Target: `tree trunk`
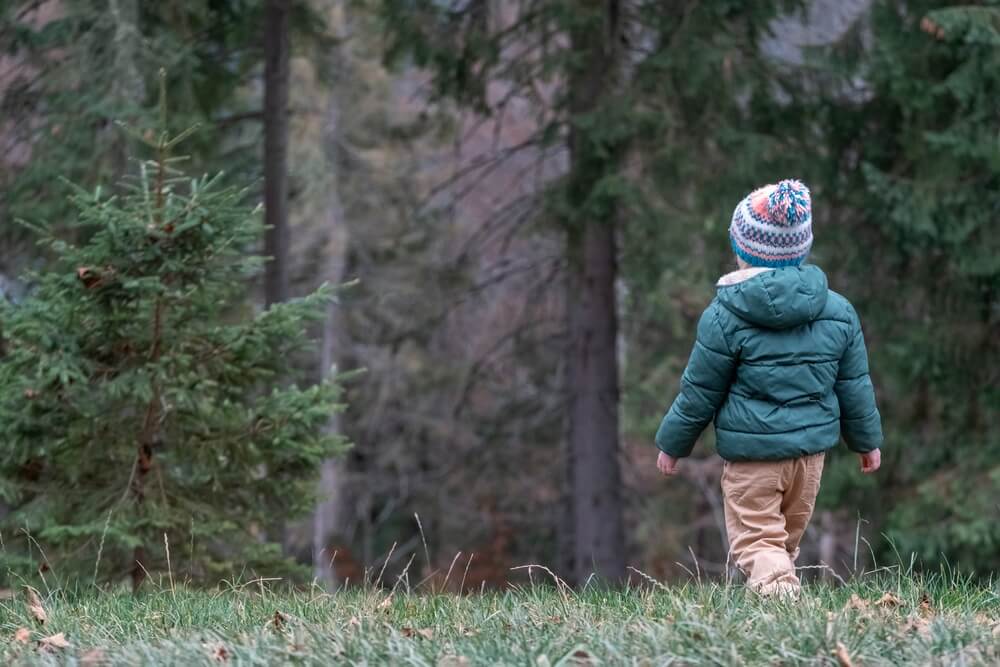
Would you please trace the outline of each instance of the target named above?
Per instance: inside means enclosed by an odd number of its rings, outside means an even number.
[[[346,485],[348,472],[345,459],[336,456],[322,462],[317,503],[313,518],[313,561],[314,577],[330,589],[342,581],[342,577],[338,576],[335,549],[330,545],[343,543],[347,514],[344,505],[347,500]],[[342,282],[345,255],[346,235],[343,229],[342,211],[337,197],[333,194],[330,209],[331,240],[326,254],[328,280],[332,283]],[[343,340],[343,325],[339,311],[339,304],[330,304],[324,327],[319,369],[321,381],[330,373]],[[335,413],[330,417],[325,429],[330,433],[337,433],[340,429],[340,421]]]
[[[587,222],[571,260],[568,300],[569,346],[567,363],[569,390],[569,425],[571,480],[573,513],[574,579],[582,584],[592,572],[605,579],[617,581],[624,577],[625,560],[618,452],[618,405],[619,395],[617,357],[615,344],[617,327],[615,296],[616,248],[613,225],[602,222]]]
[[[345,543],[349,515],[345,506],[348,499],[347,489],[348,465],[342,456],[325,460],[321,467],[317,504],[313,516],[313,568],[316,579],[331,589],[344,580],[337,568],[336,545]],[[343,283],[346,261],[348,235],[340,193],[339,150],[342,141],[341,102],[338,86],[341,78],[330,92],[327,107],[327,125],[324,131],[323,142],[327,146],[329,183],[327,210],[327,241],[323,259],[325,266],[323,273],[324,280],[332,284]],[[332,303],[329,308],[324,326],[319,364],[319,376],[321,382],[337,364],[337,356],[346,338],[338,303]],[[346,0],[339,0],[331,9],[330,25],[338,40],[347,36],[347,15]],[[341,72],[348,71],[348,50],[335,48],[332,56],[338,61],[333,65]],[[340,420],[335,413],[330,418],[325,429],[330,433],[340,432]]]
[[[602,214],[587,210],[579,219],[567,220],[569,267],[567,302],[568,345],[566,362],[569,406],[569,440],[572,511],[574,578],[579,585],[593,573],[611,583],[623,580],[625,572],[625,551],[619,468],[618,380],[616,287],[617,267],[615,211]],[[580,65],[569,77],[570,110],[574,120],[594,112],[614,91],[618,81],[617,46],[620,28],[618,0],[586,0],[580,8],[600,16],[602,31],[585,22],[570,35],[573,51],[580,55]],[[618,157],[596,148],[586,131],[574,125],[570,135],[569,197],[575,206],[584,202],[602,178],[617,169]]]
[[[289,242],[288,213],[288,185],[287,158],[289,131],[288,107],[289,89],[289,22],[290,0],[266,0],[264,14],[264,48],[265,70],[264,113],[265,144],[264,151],[264,194],[265,222],[268,227],[265,237],[265,254],[270,258],[266,266],[265,279],[265,297],[267,306],[287,300],[289,292],[288,250]]]

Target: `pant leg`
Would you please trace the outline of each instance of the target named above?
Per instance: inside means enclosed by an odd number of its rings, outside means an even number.
[[[813,513],[820,485],[826,452],[795,459],[789,469],[788,482],[783,490],[783,497],[781,508],[787,533],[786,549],[793,564],[799,555],[799,545]]]
[[[798,583],[787,547],[789,537],[782,512],[784,480],[788,475],[784,469],[792,465],[792,461],[770,462],[726,462],[722,478],[725,514],[731,557],[748,578],[748,585],[764,593],[782,592],[788,588],[798,588]]]

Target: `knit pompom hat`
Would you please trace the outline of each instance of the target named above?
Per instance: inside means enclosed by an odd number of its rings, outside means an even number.
[[[736,255],[753,267],[779,267],[800,265],[808,256],[813,240],[810,192],[804,184],[797,180],[783,180],[777,184],[767,185],[756,190],[743,199],[734,212],[730,228],[731,245]]]

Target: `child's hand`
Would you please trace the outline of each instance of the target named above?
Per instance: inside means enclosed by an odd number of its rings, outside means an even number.
[[[860,455],[861,465],[861,472],[867,474],[873,473],[880,468],[881,458],[880,449],[875,449],[871,451]]]
[[[657,467],[664,476],[675,476],[678,472],[678,459],[675,458],[661,451],[658,456],[657,461]]]

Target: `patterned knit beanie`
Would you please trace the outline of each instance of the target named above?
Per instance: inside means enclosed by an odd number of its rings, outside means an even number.
[[[813,242],[811,207],[811,198],[808,188],[799,180],[784,180],[775,185],[768,185],[751,192],[735,209],[730,228],[731,245],[736,255],[753,267],[771,267],[798,266],[807,258]]]

